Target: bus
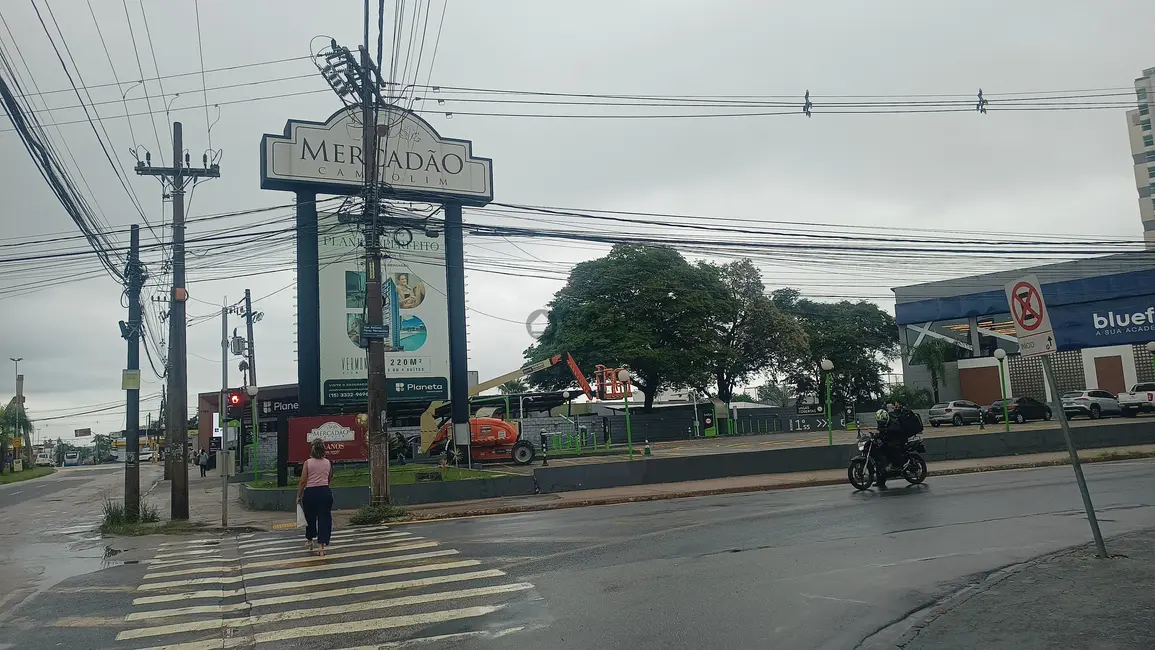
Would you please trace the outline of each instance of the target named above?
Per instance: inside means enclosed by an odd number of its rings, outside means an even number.
[[[63,466],[67,467],[70,466],[76,466],[80,465],[80,461],[79,452],[75,451],[69,451],[64,454],[63,462]]]

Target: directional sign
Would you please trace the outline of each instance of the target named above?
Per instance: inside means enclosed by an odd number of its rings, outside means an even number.
[[[1012,318],[1015,324],[1021,354],[1025,357],[1053,354],[1057,349],[1052,328],[1038,278],[1033,274],[1005,284],[1005,291]]]

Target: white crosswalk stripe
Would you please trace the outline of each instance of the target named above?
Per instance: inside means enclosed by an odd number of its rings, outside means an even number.
[[[482,561],[462,556],[459,550],[441,546],[439,542],[386,527],[337,531],[325,557],[307,553],[301,532],[257,534],[243,540],[231,537],[165,543],[152,559],[116,638],[122,650],[215,650],[221,648],[346,647],[350,650],[401,647],[417,644],[432,648],[450,647],[465,640],[493,638],[523,630],[534,617],[516,620],[528,608],[540,607],[540,601],[530,595],[535,585],[510,579],[502,570],[484,567]]]

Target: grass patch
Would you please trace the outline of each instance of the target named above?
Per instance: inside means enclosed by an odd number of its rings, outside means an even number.
[[[407,485],[415,483],[417,472],[432,472],[440,474],[442,481],[451,481],[501,477],[502,473],[451,467],[441,468],[437,466],[411,464],[403,466],[390,466],[389,471],[389,485]],[[369,485],[369,468],[358,468],[356,469],[343,469],[334,471],[330,486],[335,487],[356,487]],[[262,480],[250,482],[248,486],[258,489],[277,489],[276,479],[262,479]],[[296,481],[290,480],[289,486],[281,489],[295,488]]]
[[[53,467],[32,467],[19,472],[6,472],[0,475],[0,484],[5,484],[18,482],[41,477],[53,474],[57,469]]]
[[[162,535],[177,535],[194,533],[200,530],[206,525],[201,522],[171,520],[162,522],[148,522],[126,523],[116,526],[101,525],[101,531],[104,536],[127,536]]]
[[[178,521],[161,523],[159,510],[153,505],[147,502],[141,502],[139,512],[136,517],[131,517],[127,511],[123,502],[109,499],[105,501],[102,510],[103,517],[100,529],[103,535],[132,536],[150,534],[171,534],[178,529],[184,529],[190,526],[189,522]]]
[[[370,505],[359,508],[350,519],[350,524],[356,526],[378,525],[379,524],[402,519],[407,515],[406,511],[402,508],[385,504],[379,504],[377,505]]]

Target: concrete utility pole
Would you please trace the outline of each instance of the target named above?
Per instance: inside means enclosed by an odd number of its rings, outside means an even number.
[[[202,158],[203,168],[191,168],[188,154],[184,154],[182,124],[174,121],[172,167],[151,167],[151,154],[146,154],[146,161],[136,163],[137,175],[159,177],[167,188],[172,201],[173,223],[172,265],[173,283],[169,309],[168,410],[166,425],[166,474],[171,480],[171,519],[186,521],[189,517],[188,467],[187,458],[187,385],[186,304],[188,293],[185,284],[185,230],[184,197],[187,185],[202,178],[220,178],[219,164],[209,165],[207,154]]]
[[[367,402],[371,502],[375,504],[389,502],[388,465],[389,454],[384,415],[387,407],[384,341],[379,335],[383,324],[383,300],[382,296],[380,230],[378,219],[377,111],[376,93],[374,87],[371,57],[367,45],[360,50],[360,65],[362,74],[361,101],[363,127],[364,174],[365,182],[363,224],[365,231],[366,258],[365,262],[367,323],[372,335],[367,337],[368,347]]]
[[[16,434],[21,435],[20,424],[22,420],[21,416],[24,412],[23,401],[23,390],[22,379],[18,367],[19,362],[23,360],[23,357],[10,357],[10,360],[14,362],[15,368],[15,402],[17,406],[17,429]],[[27,435],[23,435],[22,447],[26,458],[25,462],[31,466],[32,461],[31,452],[31,444]]]
[[[128,308],[128,323],[121,322],[122,337],[127,340],[127,369],[131,374],[134,370],[139,377],[139,346],[142,320],[140,294],[145,278],[139,257],[139,225],[133,224],[130,228],[130,248],[128,262],[125,274],[127,286]],[[125,469],[124,507],[129,521],[139,520],[140,493],[139,474],[139,382],[135,388],[129,387],[126,391]]]
[[[218,455],[218,470],[221,476],[222,498],[222,526],[227,526],[228,478],[231,455],[228,451],[228,421],[227,417],[228,405],[228,356],[229,352],[228,317],[229,309],[226,296],[222,301],[222,308],[221,312],[222,320],[222,382],[219,400],[219,418],[222,434],[221,449]]]
[[[244,303],[247,334],[247,364],[250,408],[251,418],[251,446],[249,466],[254,472],[254,479],[256,479],[259,426],[258,421],[259,417],[257,399],[257,380],[255,360],[254,335],[253,322],[261,317],[253,313],[250,289],[246,289]]]

